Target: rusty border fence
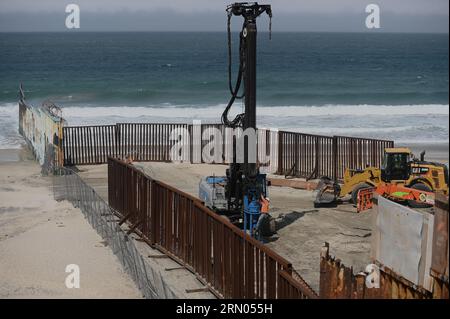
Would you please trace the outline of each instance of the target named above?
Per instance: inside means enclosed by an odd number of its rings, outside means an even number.
[[[177,130],[185,130],[189,135],[189,140],[182,140],[183,145],[189,145],[188,157],[183,160],[195,163],[204,163],[203,158],[193,151],[197,144],[201,151],[209,141],[202,139],[201,143],[192,137],[197,133],[201,136],[209,136],[216,129],[222,134],[221,149],[222,155],[218,163],[226,163],[230,145],[230,137],[232,133],[220,124],[204,124],[198,125],[174,123],[118,123],[114,125],[80,126],[66,126],[63,131],[64,139],[62,147],[64,155],[64,166],[98,164],[107,163],[108,156],[124,158],[131,155],[134,160],[140,161],[171,162],[170,149],[178,142],[171,139],[171,133]],[[261,152],[267,149],[270,153],[270,146],[274,143],[270,137],[270,130],[260,130],[261,140],[265,141],[265,147],[260,147]]]
[[[291,132],[259,129],[257,135],[257,153],[259,159],[265,158],[261,165],[267,167],[271,172],[281,175],[308,178],[317,178],[323,176],[328,176],[338,180],[342,179],[346,168],[355,169],[364,169],[367,165],[380,167],[384,149],[395,145],[393,141],[337,136],[332,137]],[[170,149],[176,142],[170,138],[171,132],[176,129],[183,129],[189,133],[189,141],[181,141],[190,145],[189,156],[184,160],[194,163],[204,163],[203,158],[196,153],[193,148],[198,144],[203,148],[209,141],[195,141],[193,136],[195,125],[189,124],[145,123],[119,123],[115,125],[87,126],[67,126],[63,128],[63,142],[64,166],[106,163],[109,156],[124,158],[131,155],[136,161],[150,161],[167,162],[171,160]],[[222,157],[214,163],[224,164],[229,163],[230,159],[229,151],[232,146],[232,136],[222,124],[200,124],[200,136],[208,135],[214,128],[222,133]]]
[[[278,148],[278,175],[301,177],[309,179],[318,178],[322,176],[327,176],[337,180],[343,179],[344,173],[346,168],[355,169],[363,169],[367,166],[380,167],[385,147],[386,148],[394,147],[394,141],[338,136],[325,136],[291,132],[279,131]]]
[[[145,242],[166,254],[189,270],[218,297],[225,298],[317,298],[316,294],[305,282],[294,279],[291,264],[272,250],[246,234],[238,228],[205,207],[200,200],[146,175],[135,167],[113,158],[108,158],[108,192],[109,204],[121,217],[120,223],[126,222]]]

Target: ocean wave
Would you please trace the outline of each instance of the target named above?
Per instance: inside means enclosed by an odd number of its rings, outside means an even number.
[[[426,125],[418,125],[392,126],[370,127],[356,127],[352,126],[346,127],[316,127],[308,128],[308,133],[313,134],[318,134],[329,133],[328,135],[359,134],[363,133],[367,134],[370,133],[374,133],[374,134],[387,131],[392,133],[395,132],[421,132],[426,131],[431,132],[435,132],[443,129],[443,127],[438,125]],[[299,128],[295,127],[286,127],[285,130],[290,131],[299,132],[303,131]]]
[[[0,105],[0,149],[18,149],[22,147],[24,141],[18,132],[18,119],[19,115],[18,110],[18,103],[4,103]]]
[[[427,105],[403,105],[399,106],[381,105],[347,105],[258,107],[257,111],[259,127],[276,128],[284,130],[323,135],[339,135],[387,139],[392,139],[397,142],[420,141],[424,143],[449,143],[449,126],[448,122],[449,114],[449,105],[431,104]],[[190,123],[195,119],[210,123],[218,123],[225,105],[212,105],[208,107],[203,107],[192,105],[181,105],[166,104],[151,106],[79,106],[75,105],[63,107],[63,117],[67,120],[69,125],[113,124],[119,122],[177,122]],[[17,132],[18,124],[18,103],[0,103],[0,149],[11,148],[19,148],[23,141]],[[244,109],[240,105],[232,108],[230,118]]]
[[[336,105],[314,106],[262,106],[257,108],[257,114],[261,116],[267,116],[286,117],[293,116],[297,117],[316,116],[360,116],[377,115],[395,116],[418,115],[449,115],[449,105],[433,104],[426,105],[400,105],[396,106],[388,105]],[[63,115],[68,118],[73,117],[112,117],[134,118],[142,116],[157,117],[184,118],[197,116],[201,118],[219,118],[226,105],[222,104],[205,107],[197,107],[193,105],[170,105],[168,104],[163,107],[159,106],[120,106],[106,107],[102,106],[94,107],[88,107],[72,106],[63,108]],[[235,106],[231,109],[234,114],[243,110],[241,106]]]

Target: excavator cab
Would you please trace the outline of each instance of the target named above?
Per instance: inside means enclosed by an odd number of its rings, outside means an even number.
[[[408,180],[411,174],[411,151],[406,148],[386,148],[385,152],[381,167],[381,178],[384,182],[399,181],[403,181]]]

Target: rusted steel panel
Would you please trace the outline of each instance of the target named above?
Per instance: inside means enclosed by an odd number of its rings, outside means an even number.
[[[319,290],[319,294],[321,298],[328,299],[331,297],[330,294],[331,289],[330,286],[331,280],[330,276],[329,257],[329,244],[325,243],[323,247],[321,249],[320,256],[321,254],[320,265],[320,277]]]
[[[351,268],[345,266],[338,260],[330,256],[328,252],[329,247],[326,245],[322,248],[321,255],[320,280],[320,298],[332,298],[377,299],[416,299],[439,298],[448,297],[448,282],[446,286],[437,280],[434,282],[435,288],[433,294],[429,292],[421,287],[417,286],[385,267],[380,267],[380,275],[379,288],[368,288],[366,285],[366,273],[361,273],[354,275]]]
[[[329,176],[338,179],[342,179],[346,168],[355,169],[363,169],[366,165],[375,166],[380,166],[382,155],[385,147],[391,147],[395,144],[391,141],[337,136],[331,137],[290,132],[279,131],[278,160],[278,174],[309,178],[320,176]]]
[[[434,222],[433,242],[432,253],[432,262],[431,267],[434,273],[441,275],[439,276],[447,277],[448,282],[448,273],[449,267],[448,263],[449,257],[448,231],[449,227],[449,216],[448,197],[441,194],[437,194],[436,197],[435,213]]]
[[[277,294],[278,298],[287,299],[317,299],[317,295],[305,292],[305,290],[303,286],[294,280],[290,273],[285,270],[280,270],[278,274],[279,277],[278,282],[278,290]]]
[[[355,277],[353,285],[352,298],[355,299],[363,299],[365,295],[365,275],[363,274],[357,274]]]

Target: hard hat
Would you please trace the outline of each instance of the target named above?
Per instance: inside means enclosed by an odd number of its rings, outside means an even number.
[[[269,197],[264,198],[268,201],[270,201]]]

